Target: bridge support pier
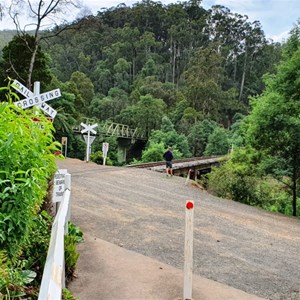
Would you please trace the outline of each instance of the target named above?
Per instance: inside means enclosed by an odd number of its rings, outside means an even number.
[[[145,148],[146,142],[146,141],[128,139],[118,138],[118,162],[121,163],[127,162],[133,159],[133,158],[140,159],[142,154],[142,150]]]
[[[127,154],[129,149],[131,145],[130,140],[128,139],[118,139],[118,162],[121,163],[126,162],[127,158]]]

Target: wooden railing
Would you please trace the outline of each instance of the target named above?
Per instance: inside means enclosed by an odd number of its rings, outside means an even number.
[[[66,173],[65,178],[65,189],[63,198],[59,205],[59,207],[52,226],[51,236],[49,248],[43,274],[39,295],[38,300],[62,300],[62,291],[65,287],[65,272],[64,249],[64,236],[68,234],[68,222],[70,219],[70,205],[71,175]]]

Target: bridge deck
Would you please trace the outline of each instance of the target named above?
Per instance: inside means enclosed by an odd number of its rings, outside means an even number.
[[[224,157],[194,157],[194,158],[175,160],[173,162],[173,171],[174,175],[182,175],[187,173],[191,169],[195,172],[206,170],[204,171],[210,171],[213,166],[218,166],[223,159],[224,161]],[[159,172],[164,172],[165,170],[165,164],[164,160],[159,162],[147,163],[143,164],[133,165],[127,166],[130,167],[143,168],[147,168],[147,169]]]

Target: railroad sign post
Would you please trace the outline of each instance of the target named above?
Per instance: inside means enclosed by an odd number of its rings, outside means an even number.
[[[104,143],[102,144],[103,160],[103,165],[105,165],[108,151],[109,147],[109,143]]]
[[[66,159],[67,155],[67,142],[68,138],[66,137],[62,137],[61,140],[61,153],[63,153],[63,146],[64,148],[64,154],[65,152],[64,156]]]
[[[184,283],[183,300],[191,300],[192,298],[192,280],[193,258],[193,237],[194,215],[194,202],[190,200],[188,200],[187,202],[186,200],[185,219],[185,236],[184,259]]]
[[[15,105],[24,109],[35,105],[39,107],[42,111],[48,115],[53,119],[54,119],[57,113],[58,112],[51,107],[45,102],[52,100],[61,96],[60,90],[58,89],[53,90],[42,94],[40,94],[40,82],[34,82],[34,92],[32,92],[26,87],[17,80],[14,80],[12,87],[22,94],[22,95],[26,97],[26,98],[21,100],[14,103]]]
[[[95,137],[96,136],[91,136],[90,133],[95,134],[96,134],[96,130],[93,128],[95,128],[99,125],[97,123],[92,125],[89,125],[83,123],[79,124],[84,128],[81,131],[82,134],[87,133],[87,137],[84,136],[84,138],[85,140],[87,145],[86,150],[86,162],[90,161],[89,160],[90,151],[91,143],[94,141]]]

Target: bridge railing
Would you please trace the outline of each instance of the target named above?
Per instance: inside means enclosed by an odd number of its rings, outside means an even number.
[[[177,159],[173,160],[173,165],[175,165],[181,163],[197,162],[202,161],[206,161],[211,159],[220,161],[225,157],[223,156],[202,156],[200,157],[195,157],[189,158]],[[128,165],[125,167],[140,168],[152,168],[158,166],[165,166],[165,161],[163,160],[163,161],[151,162],[145,163],[141,163]]]
[[[41,284],[40,289],[38,300],[58,300],[62,299],[62,289],[65,288],[65,271],[64,248],[64,236],[68,234],[68,222],[70,219],[70,205],[71,175],[66,173],[65,178],[65,189],[63,198],[60,204],[52,226],[51,236],[45,265]]]
[[[101,128],[101,133],[105,134],[105,135],[134,139],[139,139],[146,140],[147,138],[145,133],[137,128],[131,128],[127,125],[123,124],[106,122]]]

